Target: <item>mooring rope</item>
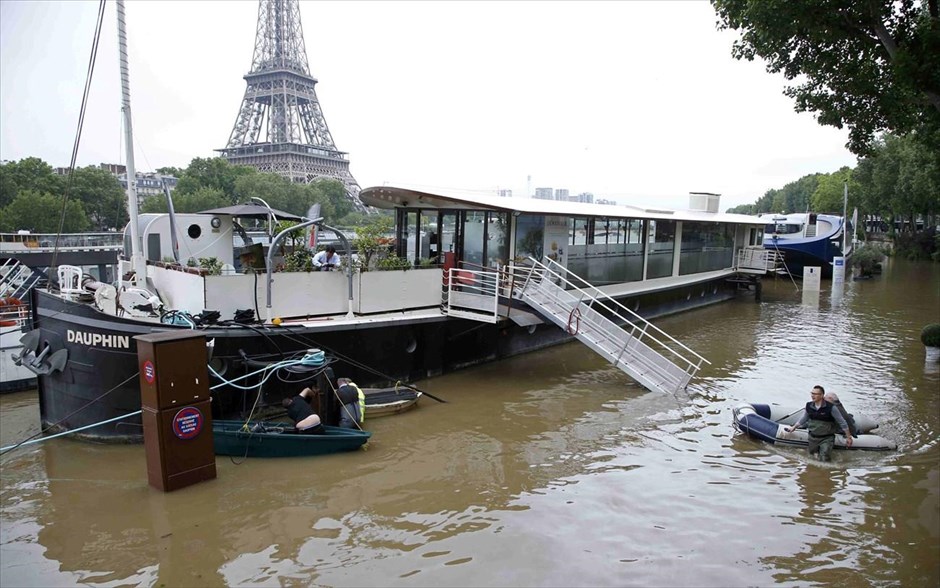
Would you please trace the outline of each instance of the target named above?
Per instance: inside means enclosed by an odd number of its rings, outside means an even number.
[[[126,414],[103,421],[84,426],[41,438],[26,441],[16,444],[0,448],[0,452],[5,452],[12,449],[23,446],[38,443],[59,437],[71,434],[112,422],[142,414],[142,409],[134,412]]]

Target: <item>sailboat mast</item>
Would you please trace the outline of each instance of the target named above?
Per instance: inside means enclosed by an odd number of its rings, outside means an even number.
[[[142,252],[142,246],[138,223],[138,202],[136,188],[136,177],[130,96],[129,74],[124,0],[116,0],[117,12],[118,39],[122,94],[122,109],[124,120],[128,208],[131,239],[131,263],[136,275],[136,284],[143,284],[146,279],[146,267]]]
[[[847,222],[847,182],[844,182],[844,192],[843,215],[843,234],[842,255],[846,255],[847,239],[847,231],[848,227]]]

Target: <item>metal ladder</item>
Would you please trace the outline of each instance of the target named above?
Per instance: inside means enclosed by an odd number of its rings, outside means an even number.
[[[548,258],[547,265],[530,258],[531,268],[515,267],[513,272],[517,282],[524,277],[523,285],[516,295],[558,326],[565,330],[646,388],[672,394],[684,389],[695,374],[707,360],[559,264]],[[576,279],[586,286],[582,289],[567,279],[566,274]]]

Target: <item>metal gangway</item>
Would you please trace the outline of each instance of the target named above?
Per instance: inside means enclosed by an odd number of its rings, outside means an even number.
[[[570,334],[648,389],[673,394],[685,388],[703,364],[709,363],[706,359],[553,260],[547,259],[546,265],[530,257],[530,265],[496,269],[451,269],[446,273],[442,303],[445,314],[496,324],[499,319],[499,295],[511,296],[522,300],[550,321]],[[577,280],[580,286],[568,279]]]
[[[6,298],[11,297],[24,302],[28,301],[30,290],[45,277],[42,273],[29,267],[15,259],[6,259],[0,266],[0,298]]]

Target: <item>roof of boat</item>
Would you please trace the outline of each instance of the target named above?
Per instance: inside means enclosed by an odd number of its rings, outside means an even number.
[[[771,220],[775,222],[805,222],[810,213],[803,212],[801,213],[762,213],[758,216],[765,222]],[[823,213],[816,213],[816,218],[826,220],[830,222],[837,222],[841,221],[842,217],[838,215]]]
[[[588,216],[733,223],[763,225],[767,221],[756,216],[694,210],[678,210],[666,208],[646,208],[622,205],[595,204],[513,197],[496,197],[452,190],[418,188],[402,186],[385,185],[366,188],[360,192],[360,198],[365,204],[379,208],[408,207],[454,209],[485,209],[532,214],[574,216]]]

